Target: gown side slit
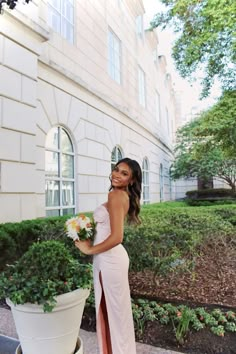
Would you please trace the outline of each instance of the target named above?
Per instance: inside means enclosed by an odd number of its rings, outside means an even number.
[[[97,307],[99,308],[97,318],[97,331],[99,326],[99,330],[101,333],[102,345],[104,354],[113,354],[112,352],[111,341],[109,323],[108,315],[106,305],[106,301],[104,292],[103,288],[102,277],[101,270],[99,273],[99,277],[101,288],[101,294],[100,305]]]

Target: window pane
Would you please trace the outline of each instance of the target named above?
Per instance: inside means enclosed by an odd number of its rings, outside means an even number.
[[[146,101],[145,84],[145,75],[142,69],[139,68],[138,71],[138,75],[139,91],[139,103],[145,107],[146,105]]]
[[[123,158],[122,154],[120,149],[116,146],[113,150],[111,156],[111,169],[112,171],[114,167],[117,162]]]
[[[75,209],[74,208],[71,208],[67,209],[63,209],[62,211],[63,215],[71,215],[75,214]]]
[[[55,152],[47,151],[46,150],[45,157],[46,168],[45,166],[46,174],[46,176],[49,177],[58,177],[59,175],[59,154]]]
[[[147,182],[147,178],[146,177],[147,175],[145,171],[143,174],[143,184],[146,184]]]
[[[61,127],[57,127],[48,132],[47,141],[50,150],[46,150],[45,154],[46,168],[46,185],[45,190],[46,208],[57,207],[51,211],[46,211],[47,215],[53,215],[59,213],[61,216],[63,212],[63,207],[70,206],[68,210],[73,209],[75,202],[74,192],[75,188],[74,171],[74,155],[72,142],[67,132]],[[70,181],[67,180],[69,177]]]
[[[49,4],[51,5],[59,11],[60,11],[61,5],[61,0],[49,0]]]
[[[68,205],[69,206],[74,205],[74,183],[72,182],[62,182],[62,205],[64,206]]]
[[[59,182],[55,181],[46,181],[45,195],[46,199],[46,207],[57,206],[61,205],[60,204],[59,187]]]
[[[55,31],[60,33],[61,23],[61,17],[59,13],[57,11],[50,7],[49,9],[48,16],[48,20],[50,25]]]
[[[54,216],[60,216],[60,210],[58,209],[54,209],[52,210],[48,210],[46,211],[46,215],[47,217]]]
[[[118,40],[116,39],[114,42],[114,50],[115,54],[119,56],[120,50],[120,45]]]
[[[57,126],[56,128],[52,128],[47,135],[46,142],[46,148],[58,150],[59,146],[59,129]]]
[[[122,154],[119,148],[117,147],[115,147],[112,152],[112,154],[111,158],[112,162],[116,163],[117,162],[121,159],[122,159]]]
[[[68,135],[63,128],[62,130],[61,128],[61,150],[64,152],[73,152],[72,142],[71,141]]]
[[[73,162],[74,164],[74,160],[73,156],[70,155],[62,154],[62,177],[69,178],[74,178],[74,167]]]
[[[73,43],[73,25],[70,24],[66,19],[62,18],[62,33],[63,37],[64,37],[71,43]]]
[[[72,0],[49,0],[48,13],[48,20],[49,24],[55,31],[59,33],[71,43],[73,44],[74,38],[74,1]]]
[[[109,30],[108,36],[109,48],[112,48],[113,46],[113,36],[111,32]]]
[[[48,210],[46,211],[46,215],[47,217],[60,216],[60,212],[57,208],[56,210]]]
[[[156,119],[159,124],[161,120],[160,111],[160,96],[158,92],[156,92]]]
[[[108,36],[108,72],[112,79],[113,79],[118,83],[120,84],[121,80],[121,46],[119,38],[111,31],[109,31]]]
[[[114,163],[116,163],[116,148],[114,148],[112,152],[111,161]]]
[[[67,0],[62,0],[62,14],[69,22],[73,23],[73,4]]]
[[[118,155],[117,158],[117,162],[122,159],[122,154],[119,148],[117,148],[118,152],[117,150]]]

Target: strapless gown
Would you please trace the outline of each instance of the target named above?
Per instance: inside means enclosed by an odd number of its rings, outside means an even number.
[[[136,350],[134,329],[128,277],[129,260],[128,255],[124,247],[120,244],[105,252],[93,256],[94,291],[95,295],[97,335],[100,354],[103,354],[103,341],[105,337],[102,331],[101,320],[99,317],[99,311],[103,289],[106,305],[111,338],[112,352],[114,354],[136,354]],[[105,240],[111,233],[109,215],[108,211],[104,205],[100,205],[94,212],[94,219],[97,224],[96,229],[96,234],[94,244],[98,244]],[[101,273],[103,288],[100,281],[99,273]]]

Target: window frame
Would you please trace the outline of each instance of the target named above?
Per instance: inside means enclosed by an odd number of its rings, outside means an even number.
[[[168,135],[169,137],[170,135],[170,126],[169,115],[169,111],[167,107],[165,107],[166,121],[166,127]]]
[[[136,33],[138,37],[142,40],[144,39],[144,26],[143,15],[138,15],[135,20],[136,29]]]
[[[47,217],[52,216],[49,211],[58,211],[58,216],[67,215],[62,212],[68,209],[73,209],[68,214],[75,214],[76,210],[76,187],[75,182],[76,184],[75,173],[75,151],[71,137],[67,130],[63,126],[58,125],[53,127],[48,133],[54,129],[58,129],[58,144],[57,148],[49,147],[45,144],[45,211]],[[59,187],[59,191],[58,196],[59,200],[58,205],[48,206],[47,203],[47,182],[51,182],[55,182]],[[55,175],[51,176],[47,175],[47,168],[46,170],[47,163],[46,158],[47,152],[51,152],[58,155],[58,162],[57,166],[58,174],[56,177]],[[71,200],[72,198],[73,203],[68,205],[63,205],[63,199],[64,201],[63,192],[63,182],[71,182],[73,186],[72,195]],[[66,177],[62,175],[63,169],[63,159],[64,155],[72,156],[73,160],[72,165],[72,169],[73,177]],[[71,144],[72,151],[63,151],[61,144],[62,130],[66,134]],[[65,188],[64,191],[68,191]]]
[[[121,85],[122,83],[122,52],[121,41],[119,38],[109,26],[108,31],[108,73],[111,78],[118,84]],[[119,48],[118,52],[118,56],[117,54],[116,47]],[[119,65],[116,64],[118,63]]]
[[[142,190],[143,204],[149,204],[150,202],[150,173],[149,162],[147,157],[146,156],[143,160],[142,165]]]
[[[112,150],[111,157],[111,171],[113,171],[114,167],[118,161],[124,158],[124,155],[122,150],[120,146],[116,145]],[[113,159],[113,154],[115,155],[115,159]]]
[[[160,163],[159,172],[159,180],[160,196],[160,202],[164,201],[164,170],[163,165],[164,164]]]
[[[48,23],[51,28],[56,32],[58,33],[69,42],[69,43],[74,44],[75,40],[75,1],[73,0],[66,0],[60,1],[60,9],[54,6],[49,0],[48,3]],[[66,5],[67,3],[71,4],[73,10],[72,16],[73,22],[71,22],[69,18],[64,14],[63,13],[63,9],[64,1],[65,1]],[[56,12],[59,18],[60,19],[59,24],[60,29],[56,28],[52,22],[51,19],[50,14],[52,14]],[[71,26],[72,34],[72,38],[68,37],[66,33],[63,30],[63,24],[64,22],[70,25]]]
[[[157,123],[161,125],[161,101],[159,92],[156,89],[155,94],[155,112],[156,114],[155,113]]]
[[[139,104],[145,108],[146,108],[147,104],[146,103],[146,76],[144,71],[139,65],[138,67],[138,90]]]

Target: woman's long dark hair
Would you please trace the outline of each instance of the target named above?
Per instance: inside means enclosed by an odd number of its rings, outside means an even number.
[[[119,165],[121,163],[125,163],[128,165],[131,170],[132,174],[132,183],[128,184],[129,204],[128,216],[127,220],[129,224],[140,224],[141,222],[139,217],[140,209],[141,190],[142,186],[142,172],[139,163],[135,160],[133,160],[129,158],[123,158],[116,163],[115,167]],[[113,189],[111,185],[110,190]]]

